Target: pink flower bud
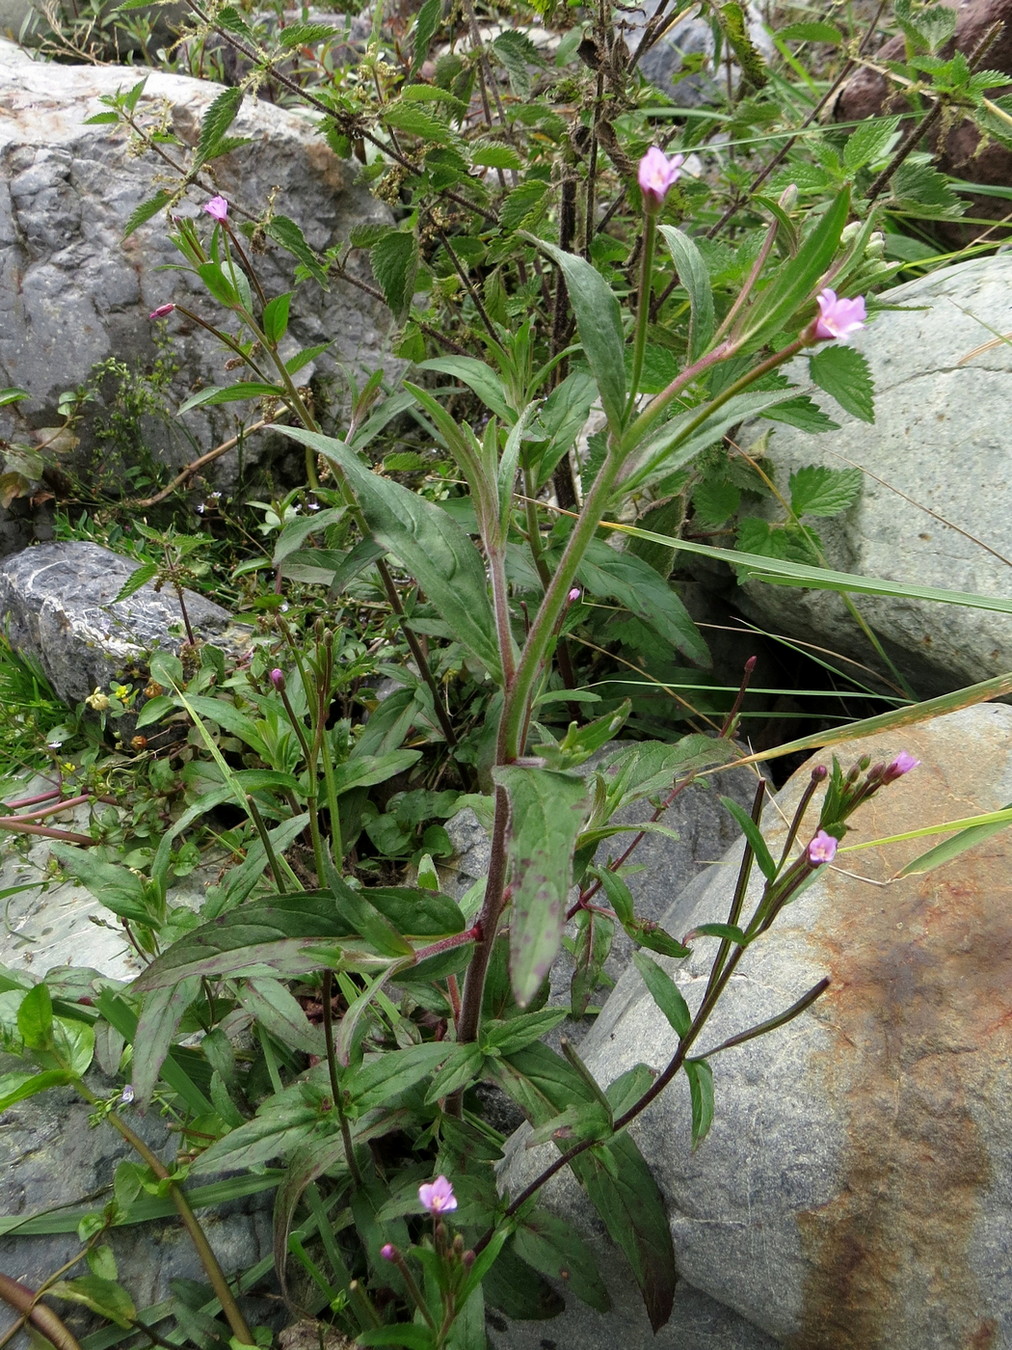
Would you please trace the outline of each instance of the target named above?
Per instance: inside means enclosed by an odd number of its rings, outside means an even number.
[[[431,1184],[424,1184],[419,1187],[419,1199],[422,1205],[434,1216],[457,1209],[457,1201],[454,1195],[452,1186],[445,1176],[440,1175]]]
[[[174,311],[175,306],[172,302],[163,304],[152,311],[149,315],[149,320],[155,320],[163,318],[170,314]]]
[[[575,587],[569,591],[567,599],[569,603],[574,603],[581,598],[581,591],[579,588]]]
[[[919,766],[921,762],[905,751],[899,754],[884,770],[882,776],[882,783],[889,783],[904,775],[913,769]]]
[[[865,298],[846,299],[838,297],[832,289],[824,288],[817,297],[817,301],[820,313],[814,324],[814,339],[827,340],[844,338],[864,327],[866,318]]]
[[[638,180],[643,196],[645,208],[649,211],[658,209],[663,202],[669,190],[678,179],[685,157],[682,153],[669,157],[656,146],[652,146],[641,159],[638,170]]]
[[[394,1245],[388,1242],[381,1247],[380,1251],[380,1255],[384,1260],[391,1261],[395,1260],[397,1255],[397,1251]]]
[[[806,852],[809,863],[813,866],[818,866],[832,861],[836,854],[838,843],[835,837],[820,829],[809,844]]]
[[[229,205],[227,201],[224,197],[217,195],[211,199],[204,205],[202,209],[216,220],[223,223],[227,218]]]
[[[285,686],[285,679],[283,671],[279,668],[275,668],[270,672],[269,677],[271,684],[278,690],[283,690]]]

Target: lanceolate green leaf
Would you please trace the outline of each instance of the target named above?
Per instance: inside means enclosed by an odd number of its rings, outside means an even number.
[[[754,351],[785,326],[810,297],[814,297],[816,286],[835,255],[850,209],[850,192],[845,190],[835,196],[821,218],[802,244],[796,256],[781,267],[773,280],[752,304],[746,313],[739,335],[743,342],[742,353]]]
[[[641,952],[634,952],[633,957],[634,964],[641,975],[655,1003],[680,1038],[688,1032],[692,1020],[689,1009],[678,987],[668,974],[650,958]]]
[[[573,1159],[570,1165],[592,1201],[613,1240],[625,1254],[641,1292],[651,1326],[655,1333],[668,1322],[671,1315],[677,1276],[674,1251],[664,1202],[648,1166],[628,1133],[624,1132],[612,1140]],[[608,1167],[596,1154],[609,1152],[612,1167]]]
[[[664,578],[646,562],[632,554],[615,550],[602,541],[593,540],[577,573],[579,581],[595,596],[613,598],[679,650],[701,665],[710,663],[706,644],[679,597]]]
[[[420,368],[447,374],[467,385],[480,398],[487,408],[509,426],[516,419],[516,414],[509,404],[504,386],[499,377],[485,362],[467,356],[450,356],[430,359],[420,364]]]
[[[536,768],[504,765],[493,772],[497,783],[506,789],[510,799],[509,859],[512,900],[510,927],[510,961],[512,985],[517,1002],[525,1007],[538,991],[558,953],[565,921],[566,899],[571,882],[573,848],[584,821],[587,788],[584,781],[572,775]]]
[[[616,296],[599,272],[585,260],[542,241],[536,241],[554,260],[563,272],[587,362],[596,381],[602,405],[612,430],[617,433],[622,424],[625,410],[625,347],[619,303]]]
[[[690,1091],[692,1126],[692,1149],[696,1149],[706,1136],[712,1123],[714,1111],[713,1076],[709,1063],[703,1059],[698,1060],[687,1059],[684,1064],[684,1070],[688,1079]]]
[[[611,521],[603,521],[602,526],[667,546],[677,551],[693,553],[726,562],[767,583],[800,586],[858,594],[875,594],[914,598],[953,604],[1003,613],[1012,613],[1012,599],[926,587],[903,582],[865,577],[762,556],[698,544]]]
[[[370,530],[376,538],[413,576],[459,640],[498,680],[501,676],[498,648],[484,568],[477,551],[468,537],[443,510],[405,488],[370,471],[344,442],[294,427],[278,427],[285,434],[327,456],[338,465],[358,499]]]
[[[690,364],[706,351],[714,332],[714,304],[708,271],[697,246],[690,237],[674,226],[660,225],[660,229],[675,262],[679,280],[689,297],[691,314],[688,357]]]

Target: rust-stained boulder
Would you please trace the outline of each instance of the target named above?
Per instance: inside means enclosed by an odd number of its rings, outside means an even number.
[[[830,990],[796,1021],[713,1058],[716,1112],[712,1133],[694,1155],[690,1149],[688,1087],[679,1081],[631,1128],[665,1195],[681,1278],[794,1350],[992,1350],[1012,1345],[1012,1056],[1012,836],[1006,830],[933,873],[890,879],[936,840],[922,839],[840,853],[747,955],[699,1046],[700,1052],[785,1009],[825,975]],[[923,764],[883,790],[854,817],[849,846],[1002,807],[1012,799],[1012,707],[986,704],[848,747],[845,765],[865,752],[878,762],[906,749]],[[575,1306],[553,1323],[511,1325],[510,1350],[530,1350],[540,1344],[683,1350],[697,1345],[676,1308],[670,1325],[653,1338],[628,1271],[598,1235],[599,1257],[615,1306],[608,1318]],[[604,1085],[639,1061],[661,1068],[674,1052],[675,1038],[633,970],[623,976],[580,1052]],[[740,850],[734,850],[674,905],[664,926],[681,934],[704,922],[725,921]],[[767,838],[776,857],[791,813],[821,754],[793,777],[769,813]],[[704,938],[685,962],[668,964],[690,1006],[699,1004],[714,943]],[[551,1148],[525,1151],[522,1131],[514,1140],[503,1181],[513,1193],[556,1153]],[[568,1178],[546,1188],[549,1204],[574,1219],[587,1208]]]

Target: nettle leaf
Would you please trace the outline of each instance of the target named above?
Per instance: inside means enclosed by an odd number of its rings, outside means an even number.
[[[135,569],[126,580],[115,598],[114,603],[118,603],[133,595],[158,574],[159,566],[158,562],[149,562]]]
[[[298,23],[285,28],[278,34],[278,41],[283,48],[288,49],[300,46],[308,46],[344,36],[341,29],[327,23]]]
[[[898,168],[891,181],[891,195],[898,206],[921,218],[928,219],[957,219],[964,214],[966,206],[953,189],[947,176],[933,168],[931,163],[911,157]]]
[[[415,103],[402,101],[389,104],[383,111],[383,117],[387,127],[417,136],[427,144],[455,146],[460,140],[447,124],[424,110]]]
[[[814,382],[834,399],[848,413],[865,422],[874,423],[874,389],[871,371],[867,361],[862,353],[851,347],[834,343],[819,350],[809,357],[809,372]]]
[[[473,166],[509,170],[520,170],[523,165],[523,160],[513,148],[503,145],[489,143],[472,148],[471,159]]]
[[[510,962],[513,991],[518,1004],[525,1008],[537,993],[561,947],[567,895],[572,882],[572,859],[576,840],[583,825],[587,803],[587,784],[576,776],[543,769],[511,765],[494,769],[495,781],[506,790],[510,800],[510,828],[508,845],[512,891],[510,938]]]
[[[834,469],[824,466],[807,466],[792,473],[790,480],[791,509],[796,516],[811,515],[822,517],[833,517],[850,508],[860,495],[863,479],[862,471],[858,468]]]
[[[725,480],[703,480],[693,491],[691,500],[694,514],[697,520],[706,527],[718,527],[738,511],[741,500],[741,492],[737,485]]]
[[[839,30],[830,24],[817,22],[799,22],[779,29],[778,36],[785,41],[814,42],[822,42],[840,45],[843,41],[843,36]]]
[[[890,150],[899,134],[899,116],[881,118],[869,118],[859,124],[850,131],[844,149],[844,166],[849,173],[853,173],[884,158]]]
[[[174,195],[171,191],[161,188],[155,195],[139,205],[131,214],[124,228],[123,235],[124,239],[130,236],[138,228],[164,209],[172,202]]]
[[[243,90],[239,87],[230,87],[222,90],[209,106],[203,117],[197,149],[197,165],[202,164],[221,153],[221,147],[225,134],[236,118],[243,102]]]
[[[648,1166],[627,1131],[605,1144],[572,1159],[570,1166],[587,1192],[613,1240],[625,1254],[641,1292],[651,1326],[655,1333],[668,1322],[672,1310],[677,1274],[671,1234],[663,1199]]]
[[[816,434],[838,429],[840,425],[830,417],[807,395],[800,395],[775,406],[760,415],[765,419],[793,426],[799,429]]]
[[[413,38],[413,50],[412,75],[426,60],[432,39],[438,28],[442,14],[442,0],[426,0],[417,13]]]
[[[547,196],[550,185],[547,181],[535,179],[521,184],[515,188],[505,197],[500,208],[499,216],[500,224],[504,233],[512,233],[522,228],[534,229],[544,214],[551,198]]]
[[[514,29],[509,29],[496,36],[491,45],[491,51],[506,71],[511,90],[515,97],[524,100],[529,99],[532,88],[530,66],[539,67],[544,65],[536,47],[528,36]]]
[[[322,267],[316,254],[308,244],[300,227],[288,217],[276,214],[266,225],[266,233],[277,243],[300,261],[310,274],[325,291],[330,289],[326,270]]]
[[[417,239],[412,232],[392,230],[376,242],[370,250],[370,261],[375,278],[382,290],[387,303],[396,318],[402,318],[410,305],[419,258]]]

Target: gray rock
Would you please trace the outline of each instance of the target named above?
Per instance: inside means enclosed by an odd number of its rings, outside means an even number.
[[[84,125],[87,118],[106,110],[99,99],[147,80],[136,112],[146,126],[163,117],[182,145],[172,151],[182,162],[199,137],[202,115],[223,89],[208,82],[141,69],[46,64],[0,39],[0,152],[7,172],[0,184],[0,385],[24,388],[31,397],[0,410],[0,438],[32,447],[34,430],[60,427],[59,396],[87,381],[95,365],[115,357],[140,374],[151,373],[158,351],[149,312],[170,301],[185,304],[210,322],[230,327],[229,317],[188,272],[163,270],[181,262],[162,212],[123,239],[123,230],[132,213],[164,186],[164,165],[152,155],[133,157],[123,130],[113,125]],[[199,208],[217,191],[230,201],[234,220],[255,217],[273,197],[276,212],[297,222],[312,248],[323,251],[344,241],[354,226],[387,221],[389,213],[356,182],[358,169],[330,152],[308,115],[247,99],[229,133],[250,141],[212,163],[174,211],[197,218],[199,232],[209,240],[211,221]],[[332,341],[331,350],[299,374],[312,387],[321,418],[338,416],[348,393],[342,370],[357,379],[390,359],[385,344],[390,315],[379,301],[348,283],[334,282],[328,292],[311,283],[300,287],[292,303],[288,352]],[[124,472],[150,456],[178,468],[233,435],[235,411],[256,411],[246,404],[195,409],[180,425],[144,415],[119,440],[95,440],[101,405],[83,407],[78,450],[60,456],[60,468],[85,462],[122,493]],[[226,369],[227,351],[205,330],[176,313],[164,322],[169,355],[178,365],[167,399],[170,414],[197,388],[231,383],[240,377]],[[255,261],[268,297],[292,289],[296,260],[272,244]],[[241,448],[247,464],[258,455],[293,453],[287,441],[254,436]],[[207,471],[221,483],[235,481],[239,451],[231,451]],[[103,386],[103,403],[115,394]]]
[[[1006,1125],[1012,1101],[1012,1034],[1009,834],[1005,831],[934,873],[890,880],[932,842],[923,838],[837,858],[747,954],[701,1041],[703,1050],[783,1010],[825,975],[831,988],[809,1011],[775,1032],[722,1053],[714,1063],[716,1117],[707,1141],[691,1153],[688,1092],[678,1082],[630,1127],[665,1196],[681,1277],[771,1336],[801,1350],[937,1350],[1012,1344],[1012,1146]],[[923,762],[915,772],[884,789],[861,810],[849,841],[881,838],[1002,806],[1012,798],[1012,707],[983,704],[904,731],[862,740],[853,750],[886,761],[904,748]],[[675,1050],[674,1036],[633,971],[628,971],[582,1046],[581,1055],[603,1085],[638,1061],[661,1068]],[[683,1350],[678,1316],[653,1338],[631,1282],[600,1235],[594,1239],[616,1305],[608,1318],[573,1307],[562,1344]],[[676,932],[724,918],[740,849],[733,849],[715,876],[700,878],[668,916]],[[698,1003],[713,954],[713,939],[702,939],[684,962],[667,964],[691,1007]],[[555,1154],[552,1149],[526,1150],[520,1133],[504,1166],[504,1190],[515,1193]],[[778,795],[767,834],[774,856],[810,772],[805,768]],[[550,1208],[576,1219],[583,1212],[576,1184],[560,1176],[545,1189]],[[553,1322],[511,1332],[510,1350],[553,1339]]]
[[[99,1213],[110,1198],[116,1167],[125,1159],[139,1160],[109,1124],[91,1126],[92,1109],[70,1089],[59,1088],[19,1103],[4,1112],[0,1140],[0,1264],[5,1274],[35,1290],[83,1250],[76,1233],[43,1235],[10,1221],[68,1207],[87,1213]],[[205,1273],[175,1213],[143,1225],[112,1230],[107,1238],[117,1261],[119,1281],[131,1292],[140,1314],[167,1296],[172,1279],[206,1281]],[[202,1210],[199,1218],[226,1277],[245,1270],[271,1248],[271,1218],[261,1195]],[[178,1145],[167,1124],[155,1111],[144,1117],[126,1107],[128,1123],[168,1166]],[[70,1302],[46,1300],[78,1335],[96,1330],[97,1319]],[[92,1076],[92,1091],[109,1096],[112,1085]],[[5,1056],[0,1064],[4,1071],[22,1071],[21,1063]],[[72,1279],[88,1273],[83,1261],[62,1277]],[[255,1320],[265,1311],[246,1305],[246,1314]],[[23,1335],[13,1342],[17,1346],[28,1345]],[[10,1314],[3,1323],[14,1323]]]
[[[784,488],[791,472],[812,462],[839,469],[857,464],[865,473],[861,499],[842,518],[813,521],[823,539],[829,567],[866,576],[1008,599],[1012,544],[1012,484],[1009,477],[1006,415],[1012,348],[992,336],[1012,330],[1009,302],[1012,254],[997,254],[950,267],[882,294],[881,301],[904,309],[884,312],[848,341],[868,358],[877,388],[874,427],[850,417],[825,396],[817,396],[842,429],[816,436],[782,425],[773,430],[769,457]],[[922,698],[1012,670],[1012,615],[926,601],[858,595],[855,604]],[[765,629],[772,627],[882,667],[836,594],[749,582],[737,592],[739,606]],[[754,425],[741,431],[741,443],[747,446],[760,430]]]
[[[0,1270],[35,1290],[82,1250],[75,1233],[41,1232],[30,1222],[35,1214],[67,1208],[99,1212],[108,1199],[118,1163],[138,1158],[109,1124],[91,1124],[92,1109],[71,1088],[58,1088],[17,1103],[0,1116]],[[77,998],[104,985],[130,982],[145,965],[112,915],[88,890],[73,881],[53,879],[47,838],[0,833],[0,894],[5,895],[4,927],[0,937],[0,971],[5,989],[47,976]],[[109,1236],[121,1279],[141,1310],[167,1296],[171,1279],[206,1280],[198,1259],[174,1212],[149,1224],[113,1230]],[[261,1192],[203,1211],[200,1218],[226,1275],[243,1270],[271,1249],[270,1192]],[[126,1121],[168,1166],[178,1147],[178,1139],[156,1108],[145,1114],[125,1106]],[[169,908],[200,906],[203,886],[217,877],[221,859],[205,862],[186,882],[172,884],[167,898]],[[52,1305],[78,1334],[95,1330],[96,1320],[72,1304],[52,1300]],[[57,828],[86,832],[90,809],[83,803],[46,821]],[[107,1100],[120,1089],[96,1067],[87,1075],[90,1090]],[[9,1054],[0,1056],[0,1073],[24,1072],[24,1063]],[[25,783],[18,797],[31,797],[52,785],[41,778]],[[20,1001],[20,994],[0,992],[0,1000]],[[66,1278],[88,1273],[83,1261]]]
[[[0,615],[5,617],[10,644],[38,659],[59,698],[74,705],[122,675],[144,676],[146,657],[155,649],[178,651],[185,639],[179,603],[171,587],[159,591],[149,582],[127,599],[115,604],[115,598],[138,564],[90,542],[63,542],[35,546],[0,562]],[[249,629],[233,623],[229,612],[195,592],[184,589],[185,606],[196,637],[237,653],[248,647]]]
[[[670,96],[676,106],[692,108],[714,104],[726,97],[728,88],[736,89],[741,79],[740,70],[724,49],[718,67],[714,67],[715,48],[713,25],[703,17],[687,11],[679,17],[669,11],[672,22],[661,38],[648,49],[639,63],[640,72],[660,91]],[[649,0],[644,6],[623,8],[619,29],[631,52],[635,52],[649,21],[660,6]],[[751,40],[764,59],[776,54],[764,20],[756,5],[748,5],[748,29]],[[701,56],[705,58],[703,69],[689,74],[681,74],[687,58]]]

